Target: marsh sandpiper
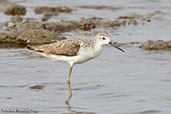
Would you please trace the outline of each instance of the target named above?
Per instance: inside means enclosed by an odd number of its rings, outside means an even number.
[[[42,45],[40,46],[28,46],[28,49],[35,51],[33,52],[38,52],[38,53],[55,61],[59,61],[67,63],[71,66],[70,67],[67,79],[67,84],[70,85],[70,78],[73,66],[76,64],[79,64],[87,61],[96,57],[101,53],[103,46],[107,45],[111,45],[116,48],[124,52],[125,51],[121,49],[117,46],[111,41],[107,32],[99,32],[95,37],[94,39],[90,39],[86,37],[74,38],[72,38],[56,42],[56,43]],[[69,85],[68,90],[69,88],[69,95],[72,96],[71,90]]]

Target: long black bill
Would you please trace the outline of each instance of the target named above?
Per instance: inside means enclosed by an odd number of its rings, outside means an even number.
[[[112,43],[110,40],[109,44],[114,47],[123,52],[126,52],[124,50],[118,47],[116,43]]]

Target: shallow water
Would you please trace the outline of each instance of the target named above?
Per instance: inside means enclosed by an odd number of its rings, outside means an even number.
[[[24,48],[16,48],[14,45],[12,49],[8,44],[6,47],[0,49],[0,108],[28,108],[34,112],[45,114],[59,114],[63,113],[67,114],[81,114],[79,113],[88,114],[171,114],[171,107],[171,51],[147,51],[139,49],[137,45],[129,47],[122,47],[127,53],[123,53],[111,47],[105,47],[101,55],[95,59],[83,64],[74,66],[71,78],[71,86],[73,94],[68,105],[64,102],[68,99],[68,91],[66,81],[69,65],[62,63],[52,61],[37,54],[31,52]],[[51,6],[60,5],[64,5],[69,2],[71,7],[77,9],[76,6],[82,5],[84,3],[85,5],[94,4],[116,6],[121,7],[121,10],[112,11],[110,10],[104,10],[82,9],[75,11],[71,14],[59,15],[58,19],[72,17],[68,19],[78,19],[81,17],[90,17],[95,16],[113,19],[119,15],[122,15],[136,13],[145,14],[154,11],[161,10],[167,14],[154,17],[151,22],[144,25],[121,27],[117,29],[106,28],[105,30],[109,33],[113,41],[124,42],[137,41],[142,42],[150,39],[153,40],[171,40],[171,34],[170,29],[171,25],[170,21],[171,17],[170,13],[171,9],[170,1],[164,0],[153,1],[143,0],[140,1],[136,0],[133,1],[129,0],[116,1],[111,0],[107,2],[98,0],[90,1],[83,1],[83,3],[69,0],[59,1],[49,0],[45,0],[45,2],[40,2],[40,0],[15,0],[18,4],[27,5],[30,11],[32,6],[37,6],[38,4]],[[35,90],[28,88],[35,85],[42,85],[45,87],[39,90]],[[71,37],[79,36],[79,34],[73,33],[66,33]],[[32,13],[31,12],[27,14],[28,18]],[[104,12],[106,13],[103,15],[98,15]]]

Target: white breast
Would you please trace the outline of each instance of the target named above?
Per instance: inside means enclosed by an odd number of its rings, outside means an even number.
[[[101,53],[102,49],[101,47],[97,47],[99,48],[96,47],[92,48],[80,48],[80,49],[77,56],[78,56],[77,60],[78,59],[77,63],[80,63],[85,62],[96,57]]]

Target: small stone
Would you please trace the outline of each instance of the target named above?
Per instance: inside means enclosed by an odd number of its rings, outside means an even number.
[[[36,89],[39,90],[44,88],[44,86],[42,85],[35,85],[28,88],[32,89]]]
[[[56,11],[61,12],[69,13],[73,10],[72,9],[66,6],[60,6],[55,8],[58,10]]]

